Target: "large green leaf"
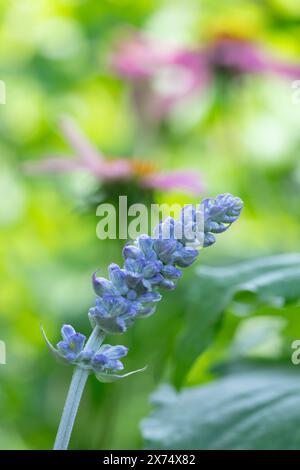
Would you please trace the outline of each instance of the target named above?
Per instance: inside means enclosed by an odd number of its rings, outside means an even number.
[[[246,312],[254,305],[267,304],[280,307],[289,302],[293,302],[300,298],[300,253],[274,256],[252,260],[226,267],[214,267],[202,266],[196,270],[196,276],[186,297],[188,299],[186,327],[178,342],[175,354],[173,379],[177,386],[181,384],[194,361],[211,343],[218,325],[226,308],[234,302],[240,306],[247,306]]]
[[[165,386],[158,390],[153,398],[156,408],[154,412],[142,422],[142,430],[147,449],[300,449],[300,374],[298,370],[270,369],[234,374],[205,386],[186,389],[177,394],[172,387]]]

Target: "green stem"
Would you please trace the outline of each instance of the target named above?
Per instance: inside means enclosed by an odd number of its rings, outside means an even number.
[[[76,417],[80,402],[89,374],[89,370],[84,369],[80,366],[76,366],[72,378],[70,386],[64,407],[56,438],[53,450],[67,450]],[[95,351],[100,347],[106,335],[103,332],[97,325],[93,331],[86,344],[84,351],[89,350]]]

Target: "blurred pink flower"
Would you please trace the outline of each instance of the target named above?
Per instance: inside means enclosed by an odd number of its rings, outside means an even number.
[[[111,65],[116,74],[129,80],[133,85],[132,94],[134,103],[139,114],[145,123],[152,124],[162,119],[176,104],[193,95],[193,93],[206,84],[208,77],[203,55],[201,51],[182,48],[156,40],[138,32],[133,32],[124,39],[119,41],[114,52],[111,57]]]
[[[178,190],[198,194],[203,191],[203,185],[198,174],[193,171],[189,171],[157,172],[153,163],[141,160],[125,158],[107,159],[98,151],[93,147],[73,121],[68,118],[64,118],[61,124],[63,133],[69,143],[75,152],[76,157],[51,155],[46,156],[43,160],[35,162],[29,162],[25,164],[25,169],[28,174],[45,173],[62,173],[76,171],[87,171],[100,181],[104,183],[123,181],[137,180],[141,187],[163,190]]]
[[[184,75],[186,83],[179,82],[184,85],[180,91],[186,92],[189,88],[189,84],[192,90],[195,80],[198,84],[200,78],[199,74],[202,64],[201,52],[197,50],[183,49],[168,43],[163,43],[151,37],[151,38],[141,33],[135,32],[128,37],[118,43],[115,51],[111,57],[111,66],[119,75],[130,79],[149,78],[157,78],[160,72],[169,71],[168,67],[173,68]]]
[[[228,71],[233,75],[252,74],[272,74],[293,79],[300,78],[300,66],[287,63],[274,59],[268,54],[256,43],[248,40],[227,35],[218,36],[204,48],[191,49],[168,44],[138,32],[131,32],[127,37],[121,38],[111,58],[111,65],[116,74],[128,80],[132,85],[132,95],[134,105],[139,116],[145,124],[152,124],[163,119],[176,105],[194,94],[207,88],[212,82],[215,75],[222,69]]]
[[[111,65],[121,76],[130,78],[131,79],[147,77],[152,74],[153,69],[160,63],[164,63],[166,56],[165,52],[161,49],[155,46],[155,45],[151,40],[141,33],[135,33],[133,36],[121,41],[117,45],[117,49],[111,57]]]

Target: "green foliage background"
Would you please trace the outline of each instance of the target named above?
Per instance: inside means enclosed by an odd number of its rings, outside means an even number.
[[[201,172],[208,196],[230,191],[244,199],[245,207],[241,220],[210,249],[203,251],[196,266],[187,273],[175,291],[166,295],[155,316],[140,322],[120,340],[131,349],[125,366],[129,370],[149,365],[147,371],[118,384],[104,385],[91,378],[85,393],[70,448],[96,449],[137,448],[143,446],[139,423],[150,412],[149,396],[160,382],[171,382],[176,386],[205,384],[222,376],[225,383],[233,368],[243,368],[244,362],[251,363],[252,384],[263,379],[254,372],[262,366],[291,366],[291,342],[300,337],[299,293],[300,177],[299,153],[300,141],[300,105],[292,104],[291,81],[268,76],[247,77],[241,85],[229,84],[224,94],[215,82],[185,109],[174,112],[157,137],[145,146],[146,136],[140,139],[126,84],[110,74],[107,58],[115,39],[123,28],[130,26],[154,32],[161,38],[174,38],[186,44],[204,43],[220,30],[243,33],[283,60],[300,62],[300,4],[291,0],[267,0],[263,2],[203,0],[182,2],[146,0],[103,1],[81,0],[22,0],[1,2],[0,7],[0,77],[7,85],[7,104],[0,106],[0,336],[7,346],[7,364],[0,367],[0,449],[51,449],[72,370],[53,363],[39,332],[41,322],[50,338],[58,339],[61,324],[68,321],[88,335],[89,327],[86,313],[93,300],[90,278],[92,272],[99,268],[105,271],[108,263],[120,261],[121,245],[118,241],[100,242],[95,235],[97,220],[95,213],[83,214],[76,209],[76,201],[86,195],[90,182],[83,175],[30,177],[24,174],[21,164],[53,152],[68,153],[69,149],[56,128],[62,114],[71,114],[90,138],[105,154],[130,156],[139,151],[139,156],[160,164],[161,168],[191,168]],[[189,196],[171,193],[155,195],[159,201],[186,203]],[[268,372],[262,387],[272,388],[286,381],[284,373],[281,381]],[[233,442],[230,435],[223,446],[255,447],[256,440]],[[199,438],[206,446],[223,445],[203,434]],[[199,400],[216,396],[204,390],[199,392]],[[292,392],[298,379],[289,377]],[[266,433],[266,447],[275,437]],[[246,259],[259,257],[260,261],[247,263]],[[292,253],[284,257],[275,257],[280,253]],[[148,430],[145,435],[150,442],[152,437]],[[165,439],[161,445],[174,445]],[[237,379],[232,390],[239,388]]]

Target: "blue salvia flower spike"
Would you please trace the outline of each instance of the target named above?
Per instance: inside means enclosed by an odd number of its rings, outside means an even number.
[[[205,199],[196,207],[189,205],[185,206],[177,220],[171,217],[159,223],[154,232],[153,237],[145,234],[140,236],[134,241],[124,247],[123,252],[124,264],[123,269],[113,262],[108,268],[108,279],[93,274],[92,282],[96,297],[95,305],[89,310],[89,317],[94,330],[85,345],[85,336],[76,332],[71,325],[64,325],[62,329],[63,340],[54,348],[43,333],[48,346],[52,353],[65,362],[76,365],[55,443],[54,449],[66,449],[68,444],[82,393],[89,373],[93,372],[101,382],[110,382],[121,379],[139,371],[135,371],[122,375],[117,373],[124,368],[120,359],[127,354],[127,348],[120,346],[101,345],[107,334],[122,334],[131,326],[137,318],[153,315],[162,296],[159,290],[171,290],[175,288],[178,280],[182,275],[182,269],[190,266],[198,258],[199,248],[211,246],[216,240],[216,235],[225,231],[239,218],[243,205],[241,199],[230,194],[222,194],[214,198]]]

